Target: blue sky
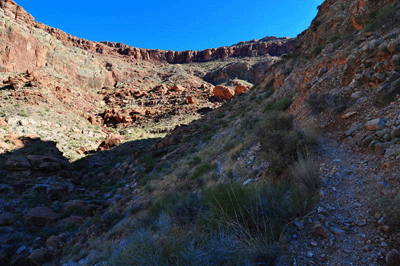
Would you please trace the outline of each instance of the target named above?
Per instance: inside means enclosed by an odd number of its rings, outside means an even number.
[[[121,42],[135,47],[157,49],[182,51],[183,50],[199,50],[230,45],[243,41],[262,38],[266,36],[295,37],[309,26],[317,11],[317,6],[321,4],[323,0],[283,1],[273,1],[267,0],[261,1],[227,0],[185,0],[168,1],[150,0],[145,1],[125,0],[114,1],[74,0],[62,1],[36,0],[14,0],[40,22],[59,29],[78,37],[95,41],[102,41]]]

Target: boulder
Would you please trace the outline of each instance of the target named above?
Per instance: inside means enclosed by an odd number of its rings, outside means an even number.
[[[54,213],[50,208],[46,207],[37,207],[28,211],[28,213],[23,216],[23,220],[25,225],[28,226],[36,226],[41,227],[52,224],[53,223],[59,218],[59,214]]]
[[[374,97],[374,104],[377,106],[382,107],[387,105],[394,101],[396,95],[400,93],[400,78],[390,83],[388,82],[384,82],[377,90]]]
[[[375,149],[375,154],[380,155],[384,155],[386,150],[392,146],[394,144],[390,142],[387,143],[379,143],[375,144],[374,151]]]
[[[327,229],[323,227],[320,223],[315,224],[311,229],[311,231],[314,235],[324,238],[329,238],[329,236],[327,232]]]
[[[23,141],[19,139],[16,135],[12,134],[9,134],[4,136],[4,141],[13,144],[12,148],[15,149],[19,149],[23,147],[24,147],[24,145]]]
[[[24,157],[10,157],[6,162],[4,166],[5,168],[6,169],[10,171],[25,171],[31,169],[31,164],[30,164],[28,159]]]
[[[378,119],[371,120],[367,122],[366,121],[365,128],[368,130],[372,131],[376,131],[382,129],[386,122],[382,119],[380,118],[376,118]]]
[[[354,124],[344,133],[348,136],[350,136],[355,132],[359,130],[363,127],[363,124],[359,123],[356,123]]]
[[[236,86],[235,90],[235,94],[238,95],[245,93],[249,90],[247,87],[241,85],[237,85],[239,86]]]
[[[215,86],[213,90],[213,96],[217,99],[221,101],[225,101],[230,99],[234,97],[235,93],[234,89],[226,86],[218,85],[219,86]]]
[[[46,248],[42,249],[37,249],[33,251],[32,252],[28,257],[28,259],[34,263],[36,265],[42,265],[44,264],[51,259],[49,252],[50,251]]]
[[[123,136],[115,134],[110,134],[107,139],[100,144],[98,148],[98,151],[102,151],[110,149],[113,147],[118,145],[124,138]]]
[[[49,199],[54,200],[59,200],[68,195],[74,189],[74,185],[71,183],[65,181],[61,178],[50,177],[41,182],[34,185],[33,187],[33,191],[45,194]]]
[[[183,86],[179,85],[175,85],[170,89],[173,91],[177,92],[181,92],[185,91],[185,88]]]
[[[198,105],[198,100],[195,98],[191,96],[188,96],[187,99],[187,103],[193,105]]]
[[[367,137],[363,139],[360,146],[363,148],[367,148],[374,139],[374,137],[372,136],[367,136]]]
[[[388,254],[387,252],[386,259],[386,266],[396,266],[400,265],[400,256],[399,252],[395,249],[392,249]]]
[[[391,138],[399,138],[400,136],[400,127],[397,127],[393,129],[390,134],[391,136]]]
[[[1,118],[0,119],[0,127],[7,127],[8,125],[5,119]]]

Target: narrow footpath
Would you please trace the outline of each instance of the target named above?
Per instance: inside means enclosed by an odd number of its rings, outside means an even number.
[[[378,210],[376,202],[393,191],[389,181],[393,177],[381,175],[383,171],[378,165],[378,158],[373,154],[354,153],[346,144],[341,144],[334,140],[321,138],[319,160],[322,183],[320,190],[320,201],[310,214],[295,222],[293,226],[289,228],[281,241],[286,251],[279,261],[277,265],[366,265],[370,266],[377,265],[385,265],[385,256],[393,248],[390,244],[391,230],[383,210]]]

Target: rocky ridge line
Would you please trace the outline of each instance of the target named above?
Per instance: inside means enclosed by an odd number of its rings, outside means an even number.
[[[58,29],[53,28],[36,21],[33,16],[25,11],[22,6],[18,6],[13,0],[1,0],[0,7],[5,11],[6,15],[14,19],[21,24],[27,24],[31,27],[42,29],[69,46],[78,47],[85,50],[97,53],[111,55],[118,55],[127,56],[139,60],[147,60],[160,62],[175,63],[205,62],[218,59],[224,59],[232,57],[238,57],[249,56],[253,57],[266,55],[277,56],[291,52],[294,47],[294,39],[288,38],[267,37],[260,40],[255,40],[247,42],[243,42],[232,46],[209,49],[201,51],[167,51],[156,49],[145,49],[132,47],[121,43],[103,42],[99,43],[75,37],[64,32]]]

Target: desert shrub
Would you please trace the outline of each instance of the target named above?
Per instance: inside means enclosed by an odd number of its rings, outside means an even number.
[[[305,158],[301,155],[298,156],[298,161],[294,162],[294,164],[290,166],[290,172],[294,182],[300,186],[306,191],[312,193],[317,190],[320,184],[320,177],[318,171],[318,166],[314,159],[309,155]]]
[[[342,37],[342,35],[341,34],[337,34],[329,38],[327,42],[329,43],[333,43],[341,39]]]
[[[146,170],[146,172],[149,172],[154,168],[158,161],[158,159],[154,157],[153,156],[151,153],[148,153],[139,158],[140,164],[141,162],[144,166]]]
[[[123,214],[119,212],[112,211],[108,211],[110,212],[106,212],[100,219],[101,230],[106,231],[108,230],[118,223],[123,217]]]
[[[322,46],[318,46],[314,48],[312,52],[312,56],[314,57],[318,56],[323,49],[323,48]]]
[[[369,23],[368,24],[363,30],[367,32],[372,32],[380,29],[384,23],[385,23],[394,18],[396,18],[396,12],[395,3],[391,4],[389,4],[379,8],[373,10],[367,14],[367,19]]]
[[[380,198],[380,204],[385,214],[388,218],[391,225],[397,227],[395,228],[400,228],[400,194],[394,194],[390,193],[390,194]]]
[[[187,164],[192,167],[200,163],[201,162],[201,158],[198,156],[193,156],[195,157],[191,158],[192,159],[188,161]]]
[[[320,20],[314,20],[312,23],[311,27],[312,31],[316,31],[319,26],[321,25],[322,21]]]
[[[23,117],[29,117],[31,114],[27,111],[24,109],[21,110],[16,114]]]
[[[204,191],[203,196],[205,202],[211,210],[213,214],[213,218],[218,224],[222,224],[242,234],[251,242],[255,241],[258,238],[263,238],[268,243],[272,243],[277,240],[286,224],[295,219],[298,215],[302,215],[310,207],[308,197],[315,194],[296,187],[296,184],[287,184],[283,182],[279,184],[272,184],[268,182],[261,183],[248,186],[243,186],[238,183],[217,185]]]
[[[328,110],[334,112],[340,112],[346,109],[349,101],[350,99],[349,95],[348,95],[341,93],[326,93],[314,92],[316,93],[311,93],[306,100],[309,107],[312,111],[319,113]]]
[[[326,94],[324,93],[319,93],[315,92],[315,93],[310,94],[308,98],[307,99],[308,106],[314,111],[318,112],[322,112],[324,110],[328,107],[325,98],[326,98]]]
[[[208,173],[216,169],[217,168],[217,164],[215,163],[205,163],[200,165],[195,168],[190,176],[191,181],[192,180],[195,180]]]
[[[196,218],[198,214],[198,210],[201,208],[201,204],[194,194],[187,193],[173,192],[169,192],[159,197],[159,199],[152,203],[149,210],[150,217],[157,217],[163,213],[172,217],[175,217],[175,222],[182,224],[192,221]]]
[[[271,166],[269,169],[270,178],[279,178],[286,171],[287,167],[298,159],[298,155],[307,151],[314,145],[316,141],[313,136],[304,133],[300,131],[293,131],[293,121],[291,115],[283,112],[273,111],[266,114],[261,121],[256,124],[256,134],[261,144],[261,154],[264,159],[270,162]]]
[[[156,233],[148,228],[143,228],[133,232],[127,240],[114,247],[109,263],[114,266],[137,265],[183,265],[187,266],[210,265],[248,265],[249,258],[240,255],[246,247],[245,243],[238,240],[234,234],[221,229],[219,230],[196,235],[190,238],[185,234],[181,232],[168,231],[155,237]]]
[[[292,103],[293,101],[293,99],[289,97],[283,97],[283,98],[274,103],[271,107],[272,107],[272,109],[283,111],[288,109]]]

